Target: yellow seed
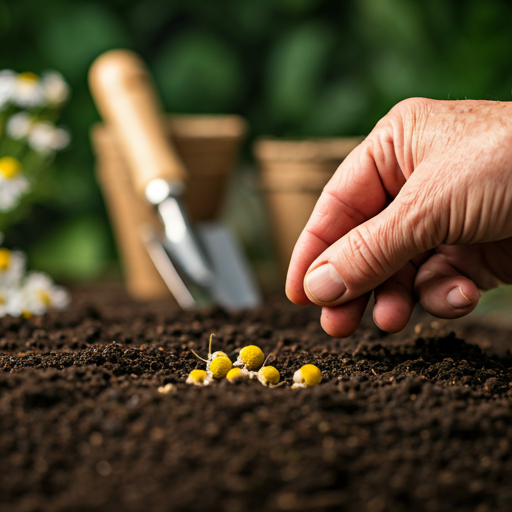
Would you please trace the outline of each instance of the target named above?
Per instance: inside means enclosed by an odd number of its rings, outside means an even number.
[[[226,376],[227,380],[232,383],[237,381],[240,380],[245,377],[245,375],[243,371],[239,368],[232,368],[228,373]]]
[[[295,372],[293,379],[295,383],[304,385],[308,387],[312,387],[317,385],[321,382],[322,378],[319,368],[311,364],[307,364],[303,366],[299,370]]]
[[[270,366],[266,366],[261,368],[258,372],[258,380],[266,386],[271,385],[277,385],[280,380],[280,375],[278,371],[275,367]]]
[[[0,158],[0,173],[7,179],[11,179],[15,177],[21,170],[21,165],[19,161],[15,158],[8,156]]]
[[[11,251],[7,249],[3,248],[0,248],[0,270],[5,270],[10,267],[11,255]]]
[[[186,383],[188,384],[203,385],[207,377],[207,372],[203,370],[199,370],[198,369],[191,371],[187,379]]]
[[[210,370],[214,378],[220,379],[226,377],[228,373],[232,368],[232,362],[228,357],[222,356],[213,359],[210,365]]]
[[[254,345],[243,347],[240,352],[240,357],[247,369],[251,371],[255,371],[259,369],[264,362],[264,354],[262,350],[258,347]]]

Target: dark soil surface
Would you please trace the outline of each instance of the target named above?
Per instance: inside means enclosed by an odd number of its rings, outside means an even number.
[[[347,340],[334,340],[319,328],[317,308],[299,308],[276,298],[259,311],[231,315],[217,309],[185,314],[164,303],[141,305],[130,302],[121,292],[107,288],[77,292],[71,309],[32,319],[0,318],[0,512],[161,511],[357,511],[365,512],[512,511],[512,355],[512,331],[467,324],[455,327],[425,318],[412,323],[409,333],[387,336],[369,322]],[[233,385],[225,381],[200,389],[184,383],[189,371],[202,365],[189,353],[191,348],[205,355],[210,332],[216,333],[213,350],[224,350],[233,358],[242,346],[256,343],[267,353],[272,352],[285,385],[269,390],[254,380]],[[304,363],[315,363],[322,371],[323,383],[315,388],[291,390],[292,373]],[[157,388],[170,382],[174,385],[169,394],[160,393]]]

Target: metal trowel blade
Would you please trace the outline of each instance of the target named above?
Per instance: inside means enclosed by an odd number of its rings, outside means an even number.
[[[252,271],[242,254],[240,246],[231,233],[221,224],[217,222],[204,222],[196,224],[196,235],[204,250],[215,276],[214,282],[210,289],[206,292],[191,281],[184,272],[179,271],[152,225],[143,226],[140,235],[149,255],[167,286],[182,309],[193,309],[212,304],[212,299],[221,306],[232,311],[254,308],[261,305],[262,299]]]
[[[141,239],[150,257],[165,283],[171,292],[180,307],[185,310],[197,308],[197,302],[173,264],[152,225],[145,225],[141,227],[140,235]]]
[[[255,308],[263,302],[253,273],[247,261],[244,257],[240,245],[231,232],[221,223],[214,221],[196,223],[195,228],[196,235],[203,248],[215,274],[215,282],[213,286],[213,293],[218,304],[229,310],[239,310]]]

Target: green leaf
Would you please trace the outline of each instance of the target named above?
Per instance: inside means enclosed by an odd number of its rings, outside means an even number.
[[[231,110],[240,96],[242,85],[242,74],[235,52],[217,36],[203,32],[190,31],[170,41],[163,49],[156,61],[154,67],[155,77],[165,103],[168,108],[173,111],[190,112],[219,112]]]
[[[304,127],[305,134],[311,136],[327,136],[356,134],[353,130],[357,130],[357,126],[368,110],[370,106],[371,93],[360,80],[343,80],[326,87],[318,99]]]
[[[270,53],[267,71],[266,92],[272,117],[279,121],[297,122],[310,109],[319,85],[322,81],[326,66],[328,57],[334,42],[333,34],[327,26],[318,22],[309,22],[292,29],[278,40]]]
[[[70,79],[75,79],[84,77],[93,59],[106,50],[127,45],[128,39],[122,26],[115,15],[104,4],[94,3],[79,3],[73,2],[69,7],[53,11],[41,26],[41,30],[37,34],[40,51],[46,56],[49,64],[57,69]]]
[[[107,264],[109,245],[108,231],[103,220],[95,216],[84,215],[66,222],[49,235],[45,241],[30,249],[29,253],[31,268],[47,272],[57,279],[89,280],[99,277],[104,270]]]

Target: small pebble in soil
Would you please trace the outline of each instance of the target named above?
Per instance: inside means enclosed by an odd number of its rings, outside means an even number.
[[[173,384],[169,383],[164,386],[162,386],[158,387],[158,392],[163,394],[167,394],[175,391],[175,387]],[[200,370],[195,370],[200,372],[202,371]]]

